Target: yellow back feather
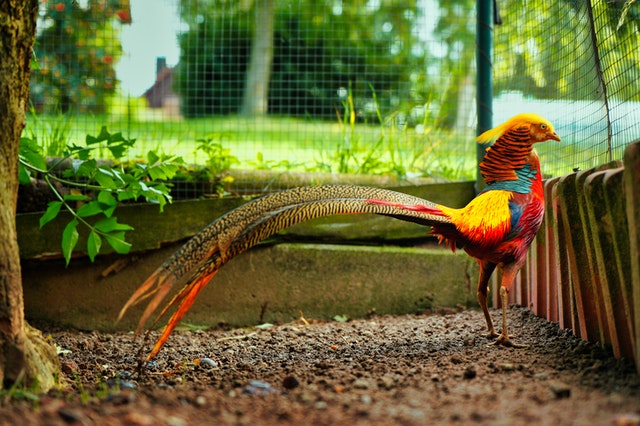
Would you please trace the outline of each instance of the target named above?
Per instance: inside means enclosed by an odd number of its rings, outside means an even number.
[[[483,133],[476,138],[477,142],[482,144],[493,143],[509,129],[518,127],[525,124],[540,123],[544,123],[551,127],[551,123],[540,115],[533,113],[524,113],[515,116],[503,123]]]
[[[467,206],[459,209],[450,208],[445,206],[437,205],[451,220],[461,234],[471,241],[477,244],[492,244],[502,240],[506,234],[510,231],[511,223],[511,213],[509,207],[509,202],[513,196],[512,191],[502,190],[495,190],[482,193],[471,201]]]

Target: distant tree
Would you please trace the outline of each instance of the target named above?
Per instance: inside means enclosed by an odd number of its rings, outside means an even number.
[[[341,108],[348,92],[354,99],[359,112],[375,117],[377,107],[383,111],[398,108],[398,99],[410,99],[417,93],[412,90],[412,76],[424,71],[424,49],[418,48],[417,32],[419,11],[414,0],[399,6],[396,1],[386,0],[373,4],[362,2],[322,2],[307,0],[296,3],[274,0],[273,55],[269,77],[262,69],[260,78],[252,77],[251,61],[266,63],[264,47],[257,53],[251,46],[254,35],[269,36],[258,32],[258,25],[265,25],[265,18],[256,23],[254,6],[265,5],[263,0],[228,2],[181,0],[181,15],[190,29],[180,37],[181,52],[177,87],[182,100],[183,113],[187,116],[236,113],[257,109],[243,108],[243,99],[254,96],[264,112],[264,102],[259,100],[253,82],[247,87],[247,81],[258,81],[262,87],[268,78],[268,113],[333,118]],[[372,106],[374,94],[379,102]]]
[[[70,111],[100,113],[105,112],[108,98],[115,93],[117,83],[115,65],[122,54],[117,22],[128,25],[131,21],[129,0],[88,0],[83,4],[75,0],[46,0],[40,3],[42,8],[39,20],[39,29],[34,49],[37,63],[32,75],[31,92],[31,101],[38,111],[47,112],[65,112]]]
[[[566,0],[546,5],[539,3],[506,2],[501,10],[504,24],[494,29],[494,60],[495,92],[517,90],[529,97],[555,99],[598,99],[603,95],[602,81],[609,85],[608,94],[627,100],[640,100],[640,93],[637,89],[637,76],[640,71],[640,56],[638,52],[638,33],[640,22],[638,8],[630,8],[621,28],[617,28],[624,8],[624,2],[596,0],[589,3]],[[592,30],[591,16],[588,10],[589,4],[592,9],[594,37]]]
[[[441,73],[445,84],[439,88],[442,101],[439,108],[438,124],[451,129],[460,118],[461,110],[464,106],[460,101],[461,94],[467,85],[474,84],[475,70],[473,63],[475,56],[475,44],[476,40],[475,31],[475,0],[466,0],[455,2],[447,0],[439,0],[440,9],[438,21],[435,30],[435,36],[446,44],[446,52],[441,61]]]
[[[249,64],[246,74],[246,80],[241,111],[241,115],[262,115],[268,113],[268,93],[273,56],[273,52],[275,8],[275,0],[254,0],[254,6],[255,12],[254,31]]]

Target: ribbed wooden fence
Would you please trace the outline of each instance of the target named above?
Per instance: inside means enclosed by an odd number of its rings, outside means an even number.
[[[629,145],[623,161],[616,162],[545,181],[546,207],[545,220],[538,236],[529,253],[528,261],[510,295],[510,302],[527,306],[537,315],[558,323],[563,328],[570,328],[578,337],[610,347],[615,356],[633,360],[640,373],[640,140]],[[498,291],[493,291],[494,307],[499,305]]]

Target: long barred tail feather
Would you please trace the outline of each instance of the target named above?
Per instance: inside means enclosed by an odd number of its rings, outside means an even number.
[[[435,204],[421,198],[389,190],[353,185],[325,185],[313,187],[303,187],[268,195],[252,201],[222,216],[193,237],[152,274],[131,297],[120,312],[119,319],[132,306],[152,296],[140,320],[137,331],[141,330],[175,285],[183,287],[160,312],[153,322],[154,326],[171,307],[179,305],[148,357],[150,359],[156,355],[173,329],[188,310],[197,295],[221,267],[230,260],[263,240],[284,229],[298,223],[319,217],[340,214],[377,214],[426,225],[450,225],[449,218],[436,214]],[[421,209],[404,208],[417,205],[425,207]]]

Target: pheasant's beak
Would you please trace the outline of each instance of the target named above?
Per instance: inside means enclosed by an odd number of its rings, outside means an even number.
[[[548,133],[549,140],[554,140],[560,142],[561,140],[561,139],[555,131]]]

